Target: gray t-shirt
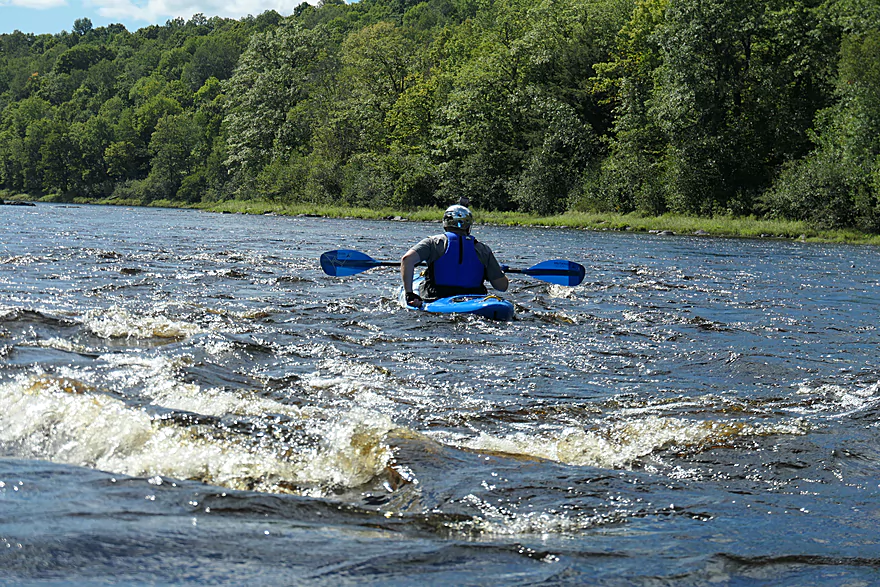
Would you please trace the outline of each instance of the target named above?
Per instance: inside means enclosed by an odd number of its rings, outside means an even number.
[[[420,261],[430,264],[436,261],[445,254],[448,244],[448,240],[445,234],[440,234],[425,238],[412,248],[419,256]],[[475,240],[475,251],[478,258],[486,269],[484,275],[486,280],[490,282],[503,276],[504,274],[492,251],[487,245]]]

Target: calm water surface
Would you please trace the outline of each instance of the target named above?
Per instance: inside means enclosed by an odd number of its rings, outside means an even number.
[[[204,583],[346,585],[871,585],[880,583],[880,376],[878,328],[880,259],[877,248],[560,230],[477,227],[474,233],[493,247],[502,263],[524,268],[546,259],[567,258],[587,266],[586,282],[570,289],[515,275],[508,296],[518,307],[514,323],[413,314],[396,306],[397,272],[382,268],[344,279],[325,276],[317,264],[321,251],[347,247],[392,261],[439,224],[221,215],[191,211],[40,205],[0,210],[0,584]]]

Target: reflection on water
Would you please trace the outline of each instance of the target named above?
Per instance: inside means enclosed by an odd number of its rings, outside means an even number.
[[[869,247],[823,246],[772,240],[734,240],[480,226],[475,231],[511,267],[527,267],[549,258],[569,258],[589,268],[583,285],[568,289],[515,275],[508,297],[517,305],[517,321],[502,324],[475,318],[414,315],[396,307],[397,272],[379,268],[347,279],[327,277],[317,266],[321,251],[356,248],[380,259],[398,259],[408,246],[439,227],[430,224],[204,214],[191,211],[39,205],[5,211],[0,236],[0,490],[0,563],[14,582],[65,581],[442,584],[715,582],[834,585],[878,582],[878,471],[877,250]]]

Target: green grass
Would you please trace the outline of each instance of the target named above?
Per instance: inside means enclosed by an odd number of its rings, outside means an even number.
[[[571,212],[550,216],[540,216],[511,212],[494,212],[474,209],[475,221],[479,224],[518,226],[559,227],[600,230],[647,232],[671,232],[681,235],[701,234],[726,237],[795,239],[806,241],[880,245],[880,235],[872,235],[853,230],[824,230],[815,228],[804,222],[768,220],[751,217],[734,217],[728,216],[700,217],[675,214],[665,214],[661,216],[646,216],[636,213],[628,214]],[[229,201],[212,204],[199,204],[197,208],[217,212],[258,214],[273,213],[283,215],[309,215],[334,218],[391,219],[439,223],[444,209],[432,207],[406,211],[390,209],[353,208],[341,206],[302,205],[287,205],[264,201]]]
[[[676,214],[666,214],[659,216],[648,216],[638,213],[624,214],[580,212],[567,212],[559,215],[541,216],[512,212],[497,212],[474,209],[476,224],[515,226],[561,227],[596,230],[647,232],[670,232],[680,235],[701,235],[748,238],[776,238],[820,242],[880,245],[880,235],[868,234],[851,229],[823,230],[802,222],[727,216],[701,217]],[[378,209],[314,204],[286,204],[265,200],[237,200],[189,205],[161,199],[147,204],[154,207],[195,208],[211,212],[247,214],[269,214],[339,218],[355,218],[371,220],[394,219],[422,222],[439,222],[443,212],[443,208],[429,207],[404,211],[387,208]],[[142,202],[125,200],[94,200],[77,197],[73,202],[82,203],[140,206]],[[26,195],[4,193],[6,200],[29,200]],[[41,201],[58,201],[50,196]]]
[[[377,209],[328,205],[304,204],[286,204],[261,200],[232,200],[214,203],[201,203],[192,207],[213,212],[251,214],[267,214],[272,213],[280,215],[305,216],[306,215],[337,218],[355,218],[375,220],[399,217],[409,220],[434,219],[439,219],[443,212],[438,209],[424,209],[427,211],[403,212],[387,209]]]

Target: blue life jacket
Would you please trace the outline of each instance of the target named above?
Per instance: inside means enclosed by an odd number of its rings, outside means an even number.
[[[484,294],[488,291],[483,284],[485,272],[485,268],[476,254],[475,244],[476,240],[473,236],[461,236],[452,232],[446,232],[448,242],[445,254],[428,268],[426,276],[426,287],[429,297],[446,297],[465,294]]]

